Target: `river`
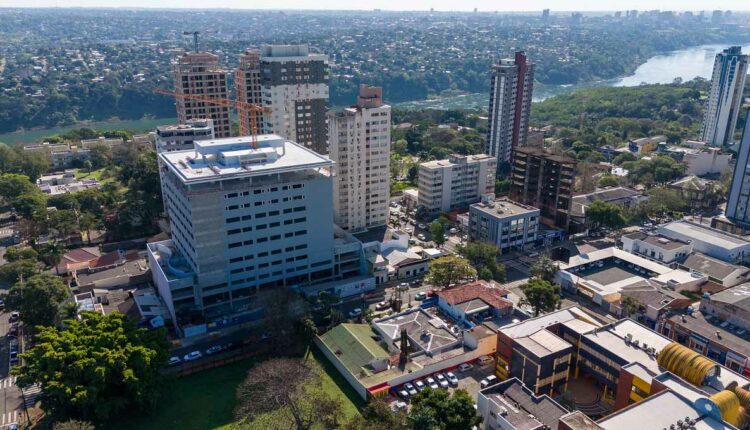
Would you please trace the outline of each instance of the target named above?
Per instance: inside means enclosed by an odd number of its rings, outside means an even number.
[[[677,78],[687,81],[697,77],[710,78],[716,54],[732,44],[711,44],[697,46],[654,56],[638,67],[631,75],[614,79],[594,81],[572,85],[547,85],[535,84],[533,100],[540,101],[556,95],[568,93],[581,88],[623,86],[637,86],[642,83],[653,84],[671,83]],[[427,108],[441,109],[470,108],[487,109],[489,94],[479,93],[471,93],[442,97],[426,100],[401,103],[395,105],[400,108],[422,109]],[[746,44],[742,46],[743,53],[750,53],[750,45]]]

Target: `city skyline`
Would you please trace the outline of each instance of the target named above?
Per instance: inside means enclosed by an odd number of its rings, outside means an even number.
[[[389,0],[378,0],[364,3],[359,7],[354,7],[352,3],[341,0],[328,0],[321,2],[312,2],[304,0],[295,0],[284,3],[284,7],[280,7],[278,3],[270,0],[260,0],[253,3],[252,7],[248,7],[248,3],[240,0],[220,0],[211,4],[211,9],[286,10],[367,10],[378,9],[396,11],[426,11],[432,9],[436,11],[472,11],[476,8],[480,12],[533,12],[548,8],[554,13],[566,11],[601,12],[636,9],[641,10],[652,10],[656,9],[682,11],[717,10],[750,11],[750,7],[744,0],[725,0],[708,3],[701,0],[678,1],[674,0],[649,1],[645,0],[616,0],[608,3],[606,9],[601,8],[601,3],[584,0],[568,0],[563,2],[551,0],[532,0],[521,3],[498,4],[485,0],[459,4],[445,0],[417,0],[406,4]],[[51,7],[60,8],[135,8],[158,9],[207,9],[206,3],[195,0],[165,0],[157,4],[144,0],[106,0],[102,1],[90,0],[40,0],[31,5],[19,0],[0,0],[0,7],[45,8]]]

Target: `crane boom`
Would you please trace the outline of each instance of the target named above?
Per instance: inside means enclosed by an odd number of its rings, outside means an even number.
[[[236,109],[238,113],[240,134],[242,136],[251,136],[251,140],[253,148],[257,148],[257,140],[258,130],[256,118],[258,113],[269,112],[271,110],[254,104],[240,101],[217,97],[210,97],[206,95],[187,94],[159,88],[155,88],[154,93],[171,96],[176,99],[202,102],[214,105]],[[250,128],[248,131],[248,124],[240,119],[246,115],[250,117]]]

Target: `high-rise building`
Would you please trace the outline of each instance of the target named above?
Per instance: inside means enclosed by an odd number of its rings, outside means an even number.
[[[743,90],[748,69],[749,56],[742,54],[740,46],[734,46],[724,50],[716,55],[710,87],[709,97],[706,103],[701,130],[702,140],[711,145],[727,145],[732,143],[742,99]]]
[[[262,115],[262,129],[264,133],[273,133],[304,145],[321,154],[328,154],[328,144],[326,118],[326,108],[329,97],[329,68],[327,55],[310,52],[309,45],[264,45],[258,50],[250,50],[241,56],[239,69],[234,73],[238,83],[238,100],[259,104],[271,110]],[[249,123],[249,117],[240,119]]]
[[[744,229],[750,229],[750,124],[746,123],[741,142],[730,189],[726,209],[726,216],[735,223]],[[750,121],[750,111],[746,120]]]
[[[237,100],[241,102],[251,103],[262,107],[262,88],[261,84],[260,51],[253,49],[248,49],[245,53],[241,54],[239,66],[235,71],[235,85],[237,93]],[[264,121],[262,112],[257,112],[254,116],[255,121],[254,128],[250,121],[253,117],[249,112],[244,111],[238,113],[238,121],[242,124],[246,124],[247,130],[251,131],[256,130],[259,134],[264,132],[263,125]]]
[[[284,287],[304,289],[365,274],[361,242],[334,241],[331,160],[289,140],[273,135],[260,135],[255,149],[249,137],[228,138],[194,142],[194,150],[160,152],[165,209],[170,218],[172,239],[148,244],[150,266],[154,282],[178,327],[190,325],[197,314],[205,324],[232,314],[237,322],[246,313],[258,309],[257,293],[267,288]],[[374,279],[357,281],[355,288],[374,287]],[[337,291],[343,296],[352,294],[336,284]]]
[[[213,120],[209,119],[196,119],[187,120],[185,124],[158,126],[156,129],[155,144],[157,152],[167,152],[193,149],[195,140],[210,140],[215,138],[214,131]]]
[[[214,54],[203,52],[187,52],[176,59],[173,64],[175,91],[180,94],[195,95],[226,99],[228,95],[226,72],[219,67],[218,57]],[[178,97],[176,101],[178,123],[185,124],[188,120],[208,118],[212,119],[214,123],[214,134],[218,138],[231,136],[229,108],[208,103],[201,101],[182,99]]]
[[[515,59],[501,59],[498,64],[492,66],[491,89],[489,107],[489,127],[486,146],[486,153],[497,158],[498,162],[510,163],[512,148],[526,145],[529,117],[532,99],[534,72],[534,64],[529,61],[523,51],[515,52]]]
[[[571,158],[550,154],[537,147],[520,147],[513,150],[513,162],[511,174],[511,185],[510,198],[521,203],[539,208],[542,221],[563,228],[568,228],[570,220],[570,213],[575,173],[575,161]]]
[[[479,201],[482,196],[494,194],[494,189],[497,165],[495,157],[483,154],[465,156],[454,154],[446,160],[438,160],[421,163],[418,170],[418,207],[422,207],[428,217],[438,216],[442,212],[448,212],[454,209],[462,208]]]
[[[389,184],[390,169],[391,107],[382,101],[382,88],[367,86],[362,83],[356,105],[337,112],[328,112],[330,158],[336,163],[333,185],[334,207],[334,219],[336,224],[348,231],[358,231],[387,224],[390,193]]]

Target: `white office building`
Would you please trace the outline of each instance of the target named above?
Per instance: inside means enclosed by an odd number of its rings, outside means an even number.
[[[512,249],[521,249],[526,245],[534,242],[537,238],[540,209],[518,203],[507,199],[488,200],[471,205],[469,209],[469,238],[473,241],[490,242],[502,251],[508,251]]]
[[[720,230],[686,219],[682,219],[662,225],[658,228],[658,234],[674,239],[692,243],[693,250],[710,256],[725,262],[733,263],[750,262],[750,242],[743,237]]]
[[[160,153],[165,208],[170,218],[172,239],[147,245],[153,281],[178,327],[184,328],[183,335],[188,336],[205,332],[207,325],[231,315],[233,322],[240,322],[258,312],[257,293],[266,288],[285,287],[302,290],[309,286],[340,282],[349,277],[364,275],[364,263],[361,243],[335,239],[333,222],[331,160],[293,142],[275,135],[260,135],[255,149],[249,137],[196,141],[194,150]],[[354,283],[366,290],[375,281],[355,279]],[[202,324],[194,324],[196,314],[204,320]],[[331,286],[342,291],[345,286]]]
[[[740,108],[742,104],[744,87],[750,56],[742,54],[740,46],[734,46],[724,50],[716,55],[711,81],[709,97],[706,103],[701,130],[702,140],[711,145],[719,146],[732,144]]]
[[[454,154],[446,160],[438,160],[421,163],[418,170],[418,204],[430,217],[478,202],[482,196],[494,194],[494,189],[497,165],[497,161],[495,157],[483,154],[465,156]]]
[[[334,219],[336,224],[348,231],[359,231],[387,224],[389,197],[390,199],[389,179],[390,173],[391,107],[382,102],[382,88],[369,86],[362,84],[356,105],[336,112],[328,112],[328,119],[330,146],[330,157],[336,164],[333,184],[334,206]]]

